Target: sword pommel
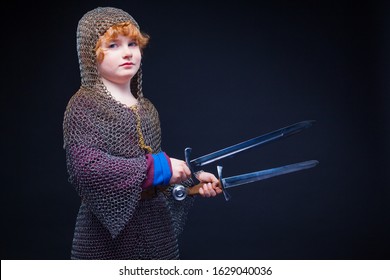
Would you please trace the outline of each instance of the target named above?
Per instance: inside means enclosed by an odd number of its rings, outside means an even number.
[[[179,201],[184,200],[187,196],[187,188],[180,184],[175,184],[172,190],[172,194],[174,198],[174,199]]]

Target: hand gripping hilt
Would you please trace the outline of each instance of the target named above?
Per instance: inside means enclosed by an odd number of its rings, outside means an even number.
[[[175,184],[172,190],[172,194],[174,198],[174,199],[179,201],[184,200],[187,196],[188,193],[187,188],[180,184]],[[184,152],[185,156],[185,161],[187,165],[191,172],[191,175],[195,174],[192,166],[190,162],[190,156],[192,149],[193,148],[187,147]],[[194,175],[195,179],[197,178]]]
[[[199,194],[199,189],[203,186],[203,182],[198,184],[192,187],[186,187],[180,184],[175,184],[172,190],[172,195],[174,199],[179,201],[184,200],[187,196],[188,195],[194,195]],[[222,166],[217,166],[217,169],[219,180],[220,185],[226,201],[229,201],[231,197],[229,193],[227,192],[225,187],[224,184],[224,180],[222,177]]]
[[[187,196],[188,195],[194,195],[200,193],[198,192],[199,188],[203,186],[203,183],[200,183],[198,179],[196,178],[194,169],[193,168],[190,161],[190,156],[192,149],[188,147],[188,148],[185,149],[185,160],[187,164],[190,169],[191,173],[195,178],[197,182],[196,186],[190,187],[186,187],[180,184],[175,184],[172,190],[172,195],[174,199],[179,201],[184,200]],[[222,166],[217,166],[217,171],[219,179],[219,182],[223,192],[226,201],[229,201],[231,197],[227,191],[224,185],[224,181],[222,177]]]

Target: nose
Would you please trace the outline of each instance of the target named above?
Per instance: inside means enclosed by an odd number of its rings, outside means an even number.
[[[128,59],[132,58],[133,57],[133,53],[131,48],[129,47],[125,47],[124,50],[123,54],[123,58]]]

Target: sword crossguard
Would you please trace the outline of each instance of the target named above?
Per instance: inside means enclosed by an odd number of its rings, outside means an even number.
[[[185,199],[190,192],[191,192],[189,188],[184,186],[180,184],[175,184],[172,190],[172,194],[175,200],[181,201]],[[193,168],[190,162],[190,157],[192,149],[193,148],[187,147],[184,151],[185,161],[187,165],[191,172],[191,175],[194,175],[194,172]],[[198,179],[194,176],[192,176],[196,179]]]
[[[199,183],[191,187],[186,187],[180,184],[175,184],[172,190],[172,194],[175,200],[181,201],[185,199],[188,196],[192,196],[197,195],[199,194],[199,190],[203,185],[203,183]],[[225,183],[223,178],[222,177],[222,166],[217,166],[217,170],[219,179],[219,183],[220,185],[226,201],[229,201],[231,197],[229,193],[227,192],[225,187],[224,184]]]
[[[195,174],[196,172],[194,169],[192,163],[191,165],[190,156],[193,148],[187,147],[184,152],[185,156],[185,159],[186,163],[195,179],[196,179],[199,186],[200,181],[196,178]],[[227,192],[225,186],[224,188],[224,183],[222,177],[222,171],[223,167],[221,166],[217,166],[217,170],[220,184],[226,201],[229,201],[231,197],[229,193]],[[183,191],[181,187],[177,194],[179,194],[178,197],[180,200],[184,199],[185,197],[182,193]],[[196,188],[199,189],[199,187]]]
[[[187,147],[184,152],[185,160],[185,161],[191,172],[191,173],[196,181],[195,186],[191,187],[184,187],[183,185],[179,184],[175,184],[172,190],[172,194],[174,198],[174,199],[179,201],[184,200],[187,196],[188,195],[195,195],[199,194],[199,189],[202,185],[195,175],[195,171],[192,164],[191,165],[190,156],[193,148]],[[217,170],[220,184],[226,201],[229,201],[231,197],[229,193],[226,190],[224,186],[224,182],[222,176],[222,166],[217,166]]]
[[[185,148],[184,154],[186,163],[191,172],[191,176],[194,180],[195,184],[191,187],[186,187],[178,184],[174,186],[172,193],[176,200],[182,200],[188,195],[192,196],[199,194],[199,190],[203,185],[196,176],[197,168],[236,154],[261,145],[296,134],[309,127],[316,121],[312,120],[306,120],[268,133],[211,153],[192,160],[190,159],[192,148],[189,147]],[[318,164],[318,161],[306,161],[308,162],[298,163],[286,166],[248,173],[226,178],[222,178],[222,166],[217,166],[217,169],[220,185],[226,201],[229,201],[231,197],[226,190],[228,188],[269,178],[276,176],[293,172],[313,167]]]
[[[191,175],[193,175],[194,181],[196,184],[200,183],[200,182],[196,176],[196,172],[192,164],[191,163],[190,156],[193,148],[187,147],[184,152],[185,160],[185,161],[191,172]]]
[[[192,150],[192,148],[188,147],[184,150],[185,161],[190,170],[193,175],[194,173],[194,171],[190,161],[190,157]]]
[[[199,194],[199,188],[203,186],[202,185],[195,175],[195,171],[190,161],[190,157],[192,149],[193,148],[187,147],[184,152],[185,156],[185,161],[190,170],[193,177],[195,181],[195,185],[192,187],[186,187],[180,184],[175,184],[172,190],[172,194],[175,200],[181,201],[183,200],[189,195],[191,196]]]
[[[229,201],[231,197],[229,193],[227,192],[225,187],[224,185],[224,181],[222,177],[222,171],[223,167],[221,166],[217,166],[217,169],[218,177],[222,190],[223,193],[226,201]]]

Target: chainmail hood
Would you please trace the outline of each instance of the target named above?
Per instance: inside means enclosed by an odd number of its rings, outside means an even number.
[[[179,259],[178,238],[183,229],[188,212],[192,205],[194,198],[187,197],[184,201],[175,201],[170,192],[165,193],[159,192],[150,199],[142,199],[142,185],[147,175],[147,165],[146,153],[161,153],[161,128],[158,112],[150,100],[142,96],[140,69],[132,81],[132,94],[137,93],[138,103],[130,107],[117,101],[111,96],[98,76],[96,56],[94,51],[98,38],[113,24],[130,21],[139,26],[130,15],[120,9],[112,8],[96,8],[83,16],[79,22],[77,33],[77,45],[82,81],[80,89],[71,97],[64,114],[63,131],[69,181],[75,188],[81,199],[81,203],[75,226],[71,255],[71,259]],[[194,183],[189,180],[182,183],[188,186]]]
[[[95,47],[100,36],[101,36],[112,26],[119,23],[130,21],[139,29],[141,29],[133,17],[126,12],[118,8],[108,7],[98,7],[86,13],[79,21],[77,29],[77,51],[78,55],[81,79],[81,86],[88,88],[100,87],[105,92],[105,88],[100,80],[97,68],[97,62],[96,58]],[[135,97],[142,97],[142,71],[141,67],[131,82],[131,90]]]

